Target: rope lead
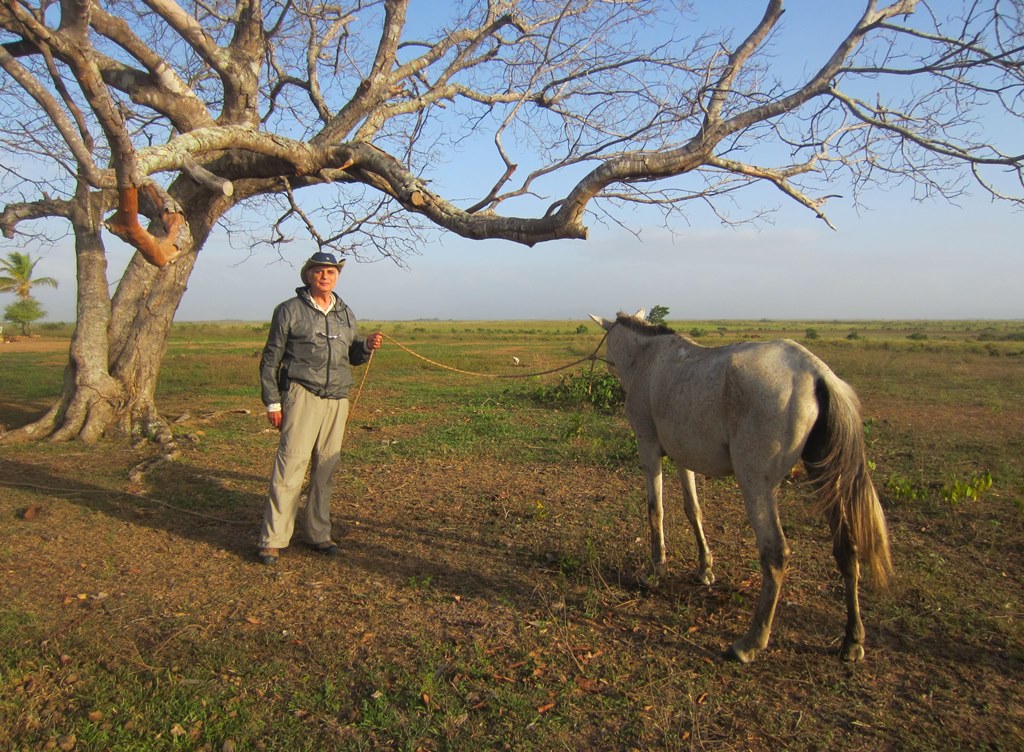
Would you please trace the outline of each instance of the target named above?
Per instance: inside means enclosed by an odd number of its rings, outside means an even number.
[[[509,379],[520,378],[529,378],[553,373],[567,369],[586,361],[591,361],[591,378],[597,360],[602,360],[597,354],[608,335],[607,330],[594,351],[589,355],[558,367],[541,371],[519,374],[499,374],[485,373],[461,369],[432,360],[415,352],[389,335],[382,333],[383,337],[407,353],[436,367],[461,374],[487,378]],[[374,350],[371,350],[370,357],[366,364],[363,375],[350,408],[350,418],[357,404],[372,363]]]

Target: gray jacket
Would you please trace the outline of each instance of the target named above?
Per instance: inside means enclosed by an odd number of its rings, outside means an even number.
[[[314,305],[306,287],[296,289],[296,296],[275,307],[267,342],[263,350],[260,366],[261,396],[264,405],[280,403],[290,384],[297,384],[320,397],[336,399],[345,398],[352,383],[351,365],[360,365],[368,361],[370,352],[365,346],[365,340],[359,339],[356,318],[346,304],[335,294],[335,307],[326,315]]]

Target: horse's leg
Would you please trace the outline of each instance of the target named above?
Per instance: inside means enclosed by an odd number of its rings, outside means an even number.
[[[699,568],[698,577],[703,584],[710,585],[714,583],[715,579],[712,569],[713,558],[707,543],[702,526],[702,514],[696,491],[695,478],[693,471],[680,467],[680,477],[682,485],[684,509],[695,536],[698,554]]]
[[[747,633],[726,651],[725,657],[747,663],[753,659],[757,651],[766,647],[770,635],[772,623],[790,552],[779,520],[775,487],[749,482],[740,483],[748,516],[755,532],[762,573],[762,586],[751,624]]]
[[[663,482],[662,450],[660,444],[649,442],[644,442],[639,445],[640,462],[645,469],[647,497],[648,518],[651,558],[654,579],[663,572],[666,559],[664,533]]]
[[[833,553],[839,570],[844,580],[847,619],[845,633],[840,652],[840,658],[845,661],[855,662],[861,660],[864,656],[863,642],[865,633],[860,614],[858,592],[859,567],[856,549],[850,540],[846,526],[838,510],[833,510],[829,516],[829,523],[833,538]]]

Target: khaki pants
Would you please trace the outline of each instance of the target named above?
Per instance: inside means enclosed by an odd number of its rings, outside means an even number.
[[[305,508],[304,527],[308,543],[319,544],[331,540],[330,510],[333,484],[332,474],[340,458],[340,452],[349,410],[349,401],[345,399],[322,399],[298,385],[292,385],[284,397],[283,414],[279,445],[269,484],[269,491],[259,543],[261,548],[286,548],[292,537],[307,465],[311,462],[308,500]]]

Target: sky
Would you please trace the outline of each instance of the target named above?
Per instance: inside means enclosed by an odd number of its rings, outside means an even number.
[[[641,231],[639,238],[617,229],[595,226],[588,241],[560,241],[529,248],[501,241],[470,241],[447,235],[425,247],[402,268],[389,261],[347,263],[336,290],[362,320],[587,320],[590,313],[607,316],[662,304],[676,320],[761,319],[837,320],[922,319],[1024,319],[1024,217],[1006,206],[978,200],[959,207],[939,203],[921,204],[888,196],[879,210],[835,218],[836,232],[800,209],[784,208],[774,227],[734,229],[714,226],[678,230],[674,236],[656,225]],[[176,321],[268,320],[274,304],[292,295],[299,284],[298,269],[314,248],[294,251],[287,261],[268,261],[231,246],[217,235],[202,252],[176,317]],[[55,248],[41,253],[36,275],[57,277],[61,287],[33,290],[51,321],[74,321],[74,281],[66,250]],[[123,268],[129,258],[126,248],[111,250],[111,270]]]
[[[336,289],[362,320],[587,320],[590,313],[606,316],[659,305],[669,308],[669,320],[774,319],[824,320],[935,319],[1024,319],[1024,213],[980,196],[962,198],[956,206],[939,201],[917,203],[904,191],[878,189],[863,196],[866,207],[859,214],[839,197],[825,206],[836,231],[776,192],[739,194],[740,205],[751,211],[766,197],[778,210],[769,224],[725,228],[712,216],[694,216],[666,231],[659,218],[637,218],[638,237],[612,225],[591,221],[588,241],[555,241],[530,248],[503,241],[468,241],[447,233],[424,245],[403,269],[387,259],[371,263],[348,262]],[[234,247],[223,233],[216,233],[202,251],[176,317],[177,321],[267,321],[275,304],[294,294],[300,265],[316,248],[295,242],[284,261],[273,253],[262,256]],[[785,33],[799,37],[799,45],[779,38],[779,65],[796,71],[815,59],[812,39],[825,46],[834,43],[823,34],[822,15],[849,12],[850,5],[797,0],[787,5]],[[37,251],[36,275],[57,277],[59,289],[35,288],[34,293],[52,322],[75,320],[73,255],[69,243]],[[758,19],[764,2],[741,0],[731,4],[709,3],[700,6],[741,19]],[[108,247],[112,285],[129,259],[129,251],[112,238]],[[729,23],[732,19],[706,18],[708,23]]]

